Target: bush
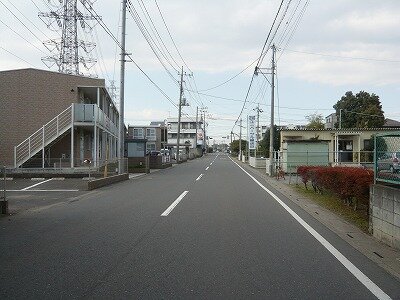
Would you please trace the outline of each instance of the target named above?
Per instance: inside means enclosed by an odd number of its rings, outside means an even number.
[[[362,168],[348,167],[336,167],[314,166],[300,166],[297,171],[306,187],[308,182],[311,182],[314,191],[321,193],[326,190],[334,194],[343,201],[349,205],[353,205],[355,210],[356,210],[359,204],[369,207],[369,187],[373,182],[373,172]]]

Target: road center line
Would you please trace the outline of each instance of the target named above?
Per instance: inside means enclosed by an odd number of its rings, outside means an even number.
[[[331,244],[314,229],[291,209],[277,196],[268,189],[238,164],[229,157],[233,163],[234,163],[256,183],[271,196],[303,227],[319,242],[350,272],[374,295],[379,299],[392,299],[382,290],[370,279],[363,273]]]
[[[160,215],[163,216],[168,216],[169,214],[179,203],[186,195],[188,192],[189,191],[184,191],[168,208]]]
[[[24,191],[27,190],[42,184],[52,180],[52,178],[50,178],[50,179],[42,181],[33,185],[27,187],[23,189],[20,190]]]
[[[209,166],[207,166],[205,170],[207,171],[209,168]]]
[[[197,181],[201,179],[203,175],[202,173],[201,176],[200,174],[196,180]]]

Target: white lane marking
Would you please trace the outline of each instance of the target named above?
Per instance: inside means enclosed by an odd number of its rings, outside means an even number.
[[[212,166],[213,162],[212,163],[211,161],[210,166]]]
[[[63,189],[45,190],[30,189],[28,190],[6,190],[6,192],[77,192],[80,190],[76,189]]]
[[[179,203],[186,195],[188,192],[189,191],[184,191],[168,208],[160,215],[163,216],[168,216],[169,214]]]
[[[201,179],[203,175],[202,173],[201,176],[200,174],[196,180],[197,181]]]
[[[27,187],[21,190],[24,190],[22,191],[30,189],[37,186],[50,181],[53,179],[51,178],[47,180],[45,180],[43,181]]]
[[[382,290],[370,279],[363,273],[331,244],[306,222],[291,209],[278,197],[258,181],[238,164],[230,158],[235,164],[255,182],[264,190],[270,195],[302,226],[319,242],[350,272],[373,294],[379,299],[392,299]]]
[[[205,170],[207,171],[209,168],[209,166],[207,166]]]

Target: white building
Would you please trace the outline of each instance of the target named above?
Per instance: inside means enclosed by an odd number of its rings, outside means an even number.
[[[201,118],[198,121],[197,126],[196,125],[196,117],[181,117],[180,142],[180,148],[188,147],[192,149],[198,148],[204,148],[204,132],[202,126],[203,122]],[[167,121],[168,134],[167,136],[168,146],[176,148],[177,144],[178,128],[178,118],[168,118]],[[196,127],[197,127],[197,137],[196,136]]]

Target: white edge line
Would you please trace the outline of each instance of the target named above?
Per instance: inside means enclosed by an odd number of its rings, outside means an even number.
[[[27,190],[42,184],[52,180],[54,178],[50,178],[50,179],[42,181],[33,185],[27,187],[21,190]]]
[[[200,174],[196,180],[197,181],[201,179],[203,175],[202,173],[201,176]]]
[[[179,203],[186,195],[188,192],[189,191],[184,191],[168,208],[160,215],[163,216],[168,216],[169,214]]]
[[[389,295],[388,295],[381,289],[370,279],[340,252],[331,244],[314,229],[291,209],[278,197],[264,186],[238,164],[230,158],[235,164],[255,182],[270,195],[301,225],[319,242],[350,272],[374,295],[379,299],[391,299]]]

